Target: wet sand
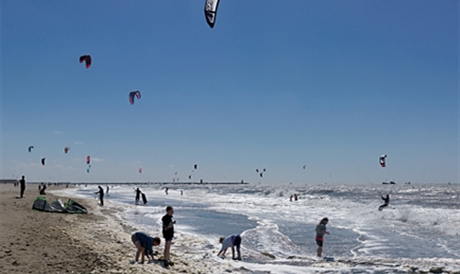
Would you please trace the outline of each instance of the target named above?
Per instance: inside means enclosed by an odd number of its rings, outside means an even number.
[[[218,262],[212,255],[215,251],[210,251],[207,256],[194,252],[194,247],[200,248],[208,243],[178,233],[171,250],[171,259],[175,264],[168,269],[164,268],[161,261],[157,261],[143,264],[133,263],[136,249],[130,241],[130,235],[137,230],[128,226],[116,217],[117,208],[109,203],[103,207],[98,206],[96,199],[74,199],[88,209],[89,214],[70,214],[41,212],[32,210],[33,203],[38,196],[37,185],[28,185],[23,199],[19,199],[19,188],[15,188],[11,185],[0,185],[0,229],[2,236],[0,240],[0,273],[174,273],[222,273],[231,270],[235,271],[231,264]],[[65,203],[68,198],[61,196],[53,196],[52,191],[58,187],[48,187],[46,198],[49,203],[59,198]],[[164,242],[160,246],[153,249],[158,253],[154,259],[162,259]]]

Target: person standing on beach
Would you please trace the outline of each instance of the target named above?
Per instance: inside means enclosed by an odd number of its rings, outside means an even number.
[[[235,260],[241,260],[240,245],[241,247],[241,236],[239,235],[230,235],[226,237],[220,237],[219,242],[222,246],[222,247],[217,256],[221,256],[220,255],[224,256],[227,250],[227,249],[231,247],[232,251],[232,259]],[[235,246],[237,250],[238,257],[235,257]]]
[[[106,193],[108,197],[109,191],[109,186],[106,186]]]
[[[320,222],[316,227],[316,242],[318,246],[317,252],[317,256],[320,257],[322,256],[323,238],[323,237],[325,234],[329,234],[330,233],[326,231],[326,225],[328,222],[328,218],[323,218]]]
[[[141,262],[139,263],[144,263],[144,255],[147,255],[148,260],[154,260],[153,250],[152,248],[153,246],[157,246],[161,243],[161,239],[158,237],[153,238],[142,232],[137,232],[133,234],[132,233],[131,239],[134,244],[137,248],[137,250],[135,258],[135,262],[138,262],[139,256],[140,254],[141,256]]]
[[[167,206],[166,209],[166,213],[162,218],[163,229],[162,230],[163,236],[165,240],[164,255],[165,266],[167,267],[170,263],[170,251],[172,240],[174,236],[174,224],[177,222],[172,220],[174,211],[172,206]]]
[[[25,177],[23,174],[22,177],[20,181],[20,198],[24,198],[23,197],[26,187]]]
[[[103,200],[104,196],[104,191],[102,187],[100,186],[98,186],[99,190],[98,192],[95,192],[95,194],[99,194],[100,204],[102,207],[104,204]]]

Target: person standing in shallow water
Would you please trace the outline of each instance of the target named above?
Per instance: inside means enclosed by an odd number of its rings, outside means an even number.
[[[26,186],[25,177],[23,174],[22,177],[20,181],[20,198],[24,198],[23,197],[25,190]]]
[[[328,222],[328,218],[324,217],[316,227],[316,237],[315,239],[318,246],[317,252],[317,256],[320,257],[322,256],[323,238],[323,237],[325,234],[329,234],[330,233],[326,231],[326,225]]]
[[[104,196],[104,191],[102,187],[100,186],[98,186],[99,190],[98,192],[95,192],[95,194],[99,194],[100,204],[102,207],[104,204],[103,200]]]
[[[174,224],[177,222],[172,220],[174,211],[172,206],[167,206],[166,208],[166,212],[167,212],[162,218],[163,229],[162,229],[164,240],[165,238],[164,256],[164,260],[166,268],[170,263],[170,251],[172,240],[174,236]]]

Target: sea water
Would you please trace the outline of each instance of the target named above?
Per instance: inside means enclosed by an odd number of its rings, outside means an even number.
[[[460,260],[460,188],[459,184],[403,185],[262,185],[241,184],[227,185],[198,184],[192,185],[182,184],[140,185],[149,200],[146,206],[128,207],[123,205],[134,204],[135,195],[133,185],[117,185],[111,188],[106,200],[116,204],[123,210],[122,218],[141,230],[160,235],[161,220],[167,205],[174,206],[175,231],[196,236],[209,242],[211,246],[218,247],[217,240],[221,236],[239,233],[242,237],[243,262],[251,263],[252,269],[271,263],[287,267],[279,273],[288,272],[289,266],[310,266],[316,257],[315,226],[324,217],[330,218],[326,229],[331,233],[324,237],[323,255],[335,261],[339,260],[351,269],[358,264],[379,266],[400,265],[401,261],[417,260],[420,264],[442,260],[447,268],[456,270]],[[85,197],[94,197],[95,186],[89,186],[66,190],[71,195]],[[383,202],[380,195],[390,194],[390,205],[381,211],[377,209]],[[289,199],[292,194],[298,194],[299,200]],[[169,187],[168,195],[164,190]]]

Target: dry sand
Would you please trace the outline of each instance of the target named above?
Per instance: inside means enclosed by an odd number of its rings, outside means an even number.
[[[197,239],[179,234],[173,242],[171,253],[171,259],[175,264],[166,270],[160,262],[155,262],[143,264],[132,263],[136,250],[130,239],[130,235],[137,230],[126,225],[116,217],[117,208],[109,204],[104,207],[97,206],[97,200],[85,199],[75,199],[81,204],[88,208],[89,214],[69,214],[40,212],[32,210],[32,205],[38,195],[37,185],[28,185],[24,198],[19,199],[19,188],[15,188],[11,185],[0,185],[0,229],[1,233],[0,244],[0,273],[211,273],[240,272],[230,263],[219,262],[215,255],[215,250],[210,250],[205,254],[196,251],[208,244]],[[65,202],[68,198],[47,193],[46,197],[49,202],[53,202],[57,197]],[[163,243],[154,249],[161,254],[154,259],[161,258]],[[53,186],[47,191],[53,191]]]

